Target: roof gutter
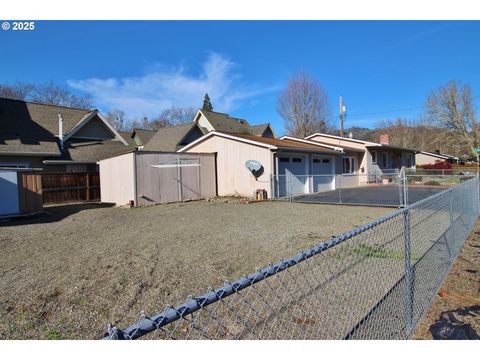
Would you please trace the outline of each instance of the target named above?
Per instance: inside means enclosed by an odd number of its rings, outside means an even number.
[[[97,164],[97,162],[95,161],[73,161],[65,160],[45,160],[42,162],[46,165],[51,164]]]

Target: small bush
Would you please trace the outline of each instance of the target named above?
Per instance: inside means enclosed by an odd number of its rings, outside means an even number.
[[[440,184],[439,182],[434,180],[432,180],[425,182],[424,185],[431,186],[439,186]]]
[[[452,169],[452,164],[445,160],[446,161],[437,161],[433,164],[432,164],[417,166],[423,169],[435,169],[439,170],[446,169]]]

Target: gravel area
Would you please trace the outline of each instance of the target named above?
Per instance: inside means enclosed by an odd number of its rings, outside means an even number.
[[[0,339],[56,339],[63,338],[88,339],[101,337],[109,321],[123,328],[137,320],[141,310],[153,315],[166,304],[179,304],[190,294],[201,294],[210,286],[221,286],[225,279],[233,280],[271,262],[293,255],[299,251],[391,211],[385,208],[272,202],[245,204],[234,204],[203,201],[132,209],[113,208],[96,205],[73,205],[47,208],[49,215],[0,223]]]

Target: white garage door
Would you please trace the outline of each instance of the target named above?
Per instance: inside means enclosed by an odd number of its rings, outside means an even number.
[[[306,172],[306,160],[305,156],[297,155],[284,155],[282,154],[278,156],[278,196],[295,195],[306,193],[307,176],[305,176]]]
[[[334,188],[334,168],[335,170],[334,158],[330,156],[312,156],[312,188],[313,192],[319,192],[333,190]]]
[[[17,182],[17,173],[14,171],[0,171],[0,215],[6,215],[15,214],[19,213],[19,204]]]

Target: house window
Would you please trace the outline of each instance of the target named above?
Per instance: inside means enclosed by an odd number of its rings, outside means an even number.
[[[314,158],[313,161],[313,163],[319,163],[322,161],[320,159]]]
[[[377,163],[377,151],[373,151],[371,154],[372,156],[372,163],[375,164]]]
[[[294,158],[293,157],[292,162],[301,163],[302,161],[302,159],[300,158]]]
[[[279,160],[279,162],[290,162],[290,158],[282,157],[280,157]]]
[[[325,163],[330,163],[330,159],[323,159],[322,162]]]
[[[344,157],[343,160],[343,174],[354,174],[355,172],[355,158],[353,157]]]
[[[382,168],[388,168],[388,153],[382,153]]]

